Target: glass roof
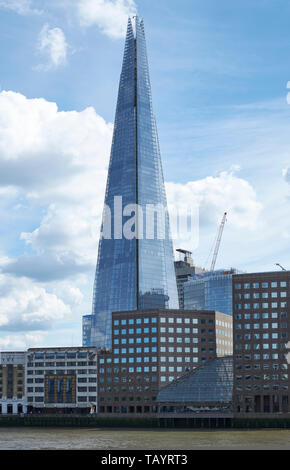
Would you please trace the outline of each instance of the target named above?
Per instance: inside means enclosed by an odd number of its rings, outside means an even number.
[[[157,397],[157,402],[162,403],[186,403],[209,402],[220,402],[227,403],[232,401],[233,383],[233,360],[232,356],[224,356],[226,357],[216,358],[188,373],[161,389]]]

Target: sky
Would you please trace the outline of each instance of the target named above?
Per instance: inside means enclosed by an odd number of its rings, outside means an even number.
[[[174,240],[174,247],[192,250],[195,265],[209,268],[215,239],[224,211],[228,214],[216,265],[216,269],[233,267],[246,272],[277,270],[276,262],[290,270],[290,32],[289,27],[290,3],[282,0],[157,0],[17,0],[0,0],[0,333],[0,350],[16,350],[44,346],[81,346],[81,316],[91,313],[93,282],[97,256],[98,242],[127,19],[136,13],[144,19],[155,116],[157,121],[169,211],[178,203],[199,203],[198,237]]]

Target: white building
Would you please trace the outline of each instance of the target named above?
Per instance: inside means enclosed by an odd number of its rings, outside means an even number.
[[[55,348],[29,348],[26,354],[26,389],[27,413],[34,413],[75,413],[90,412],[90,410],[96,410],[97,404],[97,348],[91,347],[57,347]]]

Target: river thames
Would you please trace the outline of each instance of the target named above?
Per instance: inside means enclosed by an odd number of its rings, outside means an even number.
[[[290,449],[290,430],[232,430],[210,431],[182,430],[130,429],[72,428],[34,428],[30,427],[22,428],[8,428],[0,427],[0,450],[53,450],[64,449],[71,450],[75,449],[84,450],[146,450],[157,449],[161,450],[224,449]]]

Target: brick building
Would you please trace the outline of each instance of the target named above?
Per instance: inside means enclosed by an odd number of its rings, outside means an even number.
[[[141,311],[117,312],[112,314],[112,350],[103,350],[98,356],[98,413],[153,413],[157,411],[155,401],[159,390],[166,385],[187,372],[215,357],[232,354],[232,316],[213,311],[195,311],[154,309]]]
[[[10,352],[0,352],[0,414],[14,414],[26,412],[25,399],[25,352],[15,351],[17,352]]]
[[[234,346],[234,384],[233,399],[234,411],[239,417],[245,413],[259,415],[273,413],[289,413],[289,366],[287,360],[287,344],[289,340],[289,303],[290,271],[279,271],[275,272],[244,274],[233,275],[233,324]]]

